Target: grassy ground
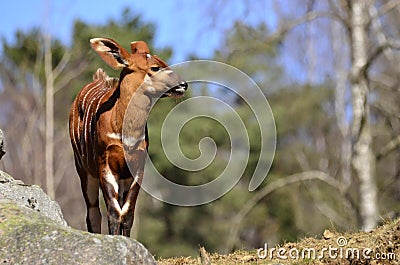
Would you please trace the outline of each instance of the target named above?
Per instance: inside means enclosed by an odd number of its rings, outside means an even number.
[[[205,249],[201,247],[198,257],[185,257],[162,259],[158,261],[160,265],[228,264],[336,264],[400,264],[400,219],[394,222],[391,222],[377,228],[370,232],[342,233],[334,232],[327,230],[318,238],[305,238],[299,242],[293,243],[287,243],[281,246],[268,246],[268,252],[255,250],[249,251],[239,251],[226,255],[221,255],[217,253],[211,254],[207,253]],[[281,257],[279,258],[278,249]]]

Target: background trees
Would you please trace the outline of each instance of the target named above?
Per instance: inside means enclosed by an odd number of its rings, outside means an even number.
[[[252,248],[296,239],[304,235],[315,235],[330,225],[342,230],[363,228],[370,229],[384,219],[398,216],[400,195],[399,168],[400,143],[399,66],[399,1],[341,1],[328,0],[324,1],[291,1],[291,6],[275,1],[275,27],[270,27],[264,22],[251,22],[253,17],[262,17],[263,4],[250,5],[243,2],[243,17],[225,31],[220,46],[214,53],[214,58],[243,70],[255,80],[268,98],[276,120],[278,142],[274,163],[268,177],[259,189],[252,193],[248,192],[248,182],[256,165],[260,147],[258,143],[260,132],[249,108],[241,99],[225,88],[194,84],[188,96],[208,95],[229,101],[246,123],[250,140],[250,161],[242,179],[230,192],[220,199],[204,206],[187,208],[168,205],[155,200],[143,192],[141,193],[134,235],[158,256],[191,255],[201,245],[205,245],[208,251],[230,251],[235,248]],[[155,27],[126,8],[117,20],[110,20],[100,25],[90,25],[78,20],[74,25],[72,45],[67,46],[57,39],[48,37],[37,29],[26,32],[17,32],[15,44],[2,40],[3,52],[0,67],[0,124],[6,136],[8,152],[2,161],[5,170],[28,183],[42,185],[59,202],[70,225],[84,230],[84,208],[67,133],[67,113],[73,98],[82,85],[90,81],[96,68],[105,66],[90,49],[87,39],[97,36],[108,36],[125,45],[134,39],[141,39],[153,46]],[[172,101],[164,100],[151,113],[149,122],[151,143],[150,156],[160,173],[177,182],[191,185],[211,181],[225,166],[224,159],[217,159],[203,172],[186,172],[170,164],[161,150],[160,137],[160,125],[166,112],[176,104]],[[193,158],[199,155],[198,140],[205,136],[211,136],[218,146],[219,152],[230,151],[225,130],[211,119],[202,118],[191,121],[182,131],[180,141],[183,152]],[[203,6],[205,14],[215,15],[211,27],[218,28],[229,16],[228,12],[216,15],[211,4]],[[154,52],[166,61],[173,53],[173,48],[165,47]],[[53,160],[46,159],[45,146],[49,147],[49,141],[54,143],[48,154]],[[54,101],[54,108],[44,108],[52,97]],[[118,75],[112,69],[106,68],[110,75]],[[44,170],[50,162],[53,169]],[[50,126],[54,116],[54,131]],[[212,30],[206,24],[204,30]]]

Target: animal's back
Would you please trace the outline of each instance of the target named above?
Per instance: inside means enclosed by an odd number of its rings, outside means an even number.
[[[96,128],[96,124],[98,117],[98,113],[102,105],[108,101],[112,96],[117,88],[118,79],[109,77],[104,71],[103,69],[99,68],[93,76],[93,81],[82,88],[76,97],[71,107],[69,117],[69,126],[71,141],[73,148],[76,163],[79,168],[84,168],[87,170],[97,170],[97,166],[94,162],[94,158],[96,150],[94,148],[97,135]]]

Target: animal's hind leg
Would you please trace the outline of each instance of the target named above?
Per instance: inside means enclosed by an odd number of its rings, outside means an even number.
[[[90,175],[85,172],[79,172],[81,180],[81,186],[86,205],[87,210],[87,214],[86,221],[88,231],[92,233],[101,233],[101,215],[99,205],[99,179]]]

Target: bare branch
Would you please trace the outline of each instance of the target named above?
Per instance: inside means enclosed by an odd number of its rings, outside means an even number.
[[[286,23],[273,33],[266,38],[266,41],[273,41],[278,39],[285,35],[291,30],[297,26],[298,26],[304,23],[313,21],[314,20],[320,18],[330,18],[336,20],[337,20],[343,23],[343,25],[347,25],[346,21],[341,17],[339,15],[335,14],[332,12],[322,12],[312,11],[307,13],[303,16],[297,19],[295,19]]]
[[[378,153],[376,156],[376,159],[379,160],[386,156],[396,149],[400,147],[400,135],[399,135],[393,139],[386,144]]]
[[[400,5],[400,0],[392,0],[387,2],[380,7],[377,13],[378,17],[380,17],[388,13],[398,6]]]
[[[61,60],[57,66],[53,69],[53,76],[55,80],[61,73],[64,70],[70,59],[72,54],[71,51],[66,51],[63,56]]]
[[[385,73],[379,73],[381,74],[377,77],[372,76],[370,75],[369,77],[370,81],[380,88],[395,92],[399,92],[400,89],[399,89],[397,80],[394,78],[388,75],[383,74]]]
[[[368,63],[367,61],[366,71],[378,57],[383,53],[388,60],[394,65],[398,65],[395,59],[396,59],[391,49],[400,49],[400,41],[390,40],[385,36],[379,17],[378,11],[374,5],[369,5],[369,12],[372,24],[372,28],[374,31],[379,45],[370,53]],[[395,2],[400,2],[399,0]]]
[[[372,103],[372,106],[384,112],[385,112],[390,115],[397,118],[398,119],[400,119],[400,115],[397,111],[393,109],[389,109],[387,105],[380,104],[376,103]]]
[[[385,40],[387,41],[383,42],[370,53],[369,58],[368,65],[371,65],[374,60],[380,56],[378,55],[380,55],[388,49],[393,49],[397,50],[400,49],[400,41],[394,40]]]
[[[82,73],[83,69],[87,67],[88,63],[87,61],[82,61],[77,67],[65,74],[61,80],[57,82],[56,87],[54,90],[54,94],[61,90],[64,87],[72,80]]]
[[[320,194],[321,193],[316,185],[313,185],[309,188],[308,186],[307,188],[310,193],[314,203],[317,209],[329,220],[331,220],[336,224],[342,227],[347,227],[349,222],[344,216],[343,218],[343,213],[339,213],[324,201]]]
[[[259,191],[250,199],[246,203],[235,217],[232,224],[227,242],[226,249],[227,251],[231,251],[234,246],[236,240],[240,225],[243,220],[251,210],[257,203],[276,190],[287,186],[294,183],[307,181],[312,180],[318,180],[323,182],[339,191],[341,191],[343,187],[339,182],[330,176],[326,173],[321,171],[307,171],[301,173],[295,174],[275,181],[269,184]]]

